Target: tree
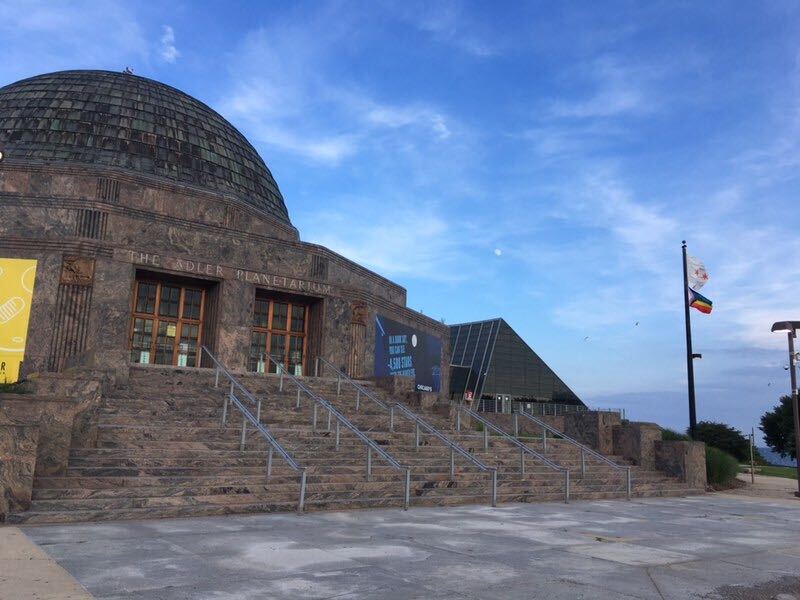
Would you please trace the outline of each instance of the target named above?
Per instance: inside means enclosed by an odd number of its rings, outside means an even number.
[[[731,455],[741,462],[749,462],[750,458],[749,440],[739,431],[723,423],[719,423],[707,421],[702,421],[697,424],[695,431],[695,440],[704,442],[708,445],[719,449],[726,453]]]
[[[788,456],[795,460],[796,455],[792,400],[790,396],[784,396],[780,398],[780,403],[761,417],[761,425],[760,429],[763,433],[766,444],[775,452],[784,457]]]

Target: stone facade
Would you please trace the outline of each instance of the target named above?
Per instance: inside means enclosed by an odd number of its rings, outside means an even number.
[[[693,489],[705,489],[707,484],[707,476],[705,446],[704,442],[680,441],[656,441],[654,445],[655,461],[655,467],[659,470],[663,471],[672,476],[676,477]]]
[[[207,345],[221,361],[234,370],[247,369],[256,292],[291,294],[309,305],[310,330],[306,355],[306,373],[311,373],[316,355],[361,378],[374,374],[375,317],[379,314],[442,339],[441,392],[446,396],[449,379],[447,327],[406,307],[406,291],[400,286],[323,247],[301,241],[296,229],[282,215],[259,209],[259,204],[218,184],[209,188],[157,176],[161,171],[139,172],[99,163],[47,162],[15,154],[15,146],[0,135],[0,148],[5,143],[5,157],[0,166],[0,257],[39,260],[22,376],[79,366],[108,370],[124,383],[130,357],[130,328],[136,281],[143,273],[185,278],[204,286],[214,304],[213,314],[207,314],[202,344]]]

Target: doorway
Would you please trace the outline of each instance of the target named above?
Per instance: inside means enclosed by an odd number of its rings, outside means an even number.
[[[161,281],[157,279],[136,279],[130,334],[130,357],[132,363],[171,365],[187,367],[199,366],[203,332],[203,322],[206,305],[206,291],[204,287],[173,281]]]

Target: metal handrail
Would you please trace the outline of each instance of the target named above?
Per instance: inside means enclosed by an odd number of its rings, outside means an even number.
[[[488,429],[491,429],[520,449],[520,471],[523,476],[525,473],[525,465],[524,458],[525,454],[530,454],[552,469],[564,473],[564,485],[565,503],[568,503],[570,498],[570,474],[568,468],[560,466],[553,461],[529,447],[474,411],[462,405],[455,405],[457,410],[457,431],[461,431],[461,411],[463,411],[472,418],[482,423],[484,427],[484,449],[488,450]]]
[[[547,446],[546,447],[547,440],[546,431],[556,434],[568,443],[581,449],[581,475],[585,477],[586,468],[585,455],[588,454],[617,470],[625,471],[626,475],[626,491],[627,499],[631,499],[632,488],[631,473],[631,467],[618,464],[591,448],[560,431],[543,421],[523,411],[515,414],[524,417],[542,427],[543,431],[543,439],[544,449],[546,452]]]
[[[273,450],[277,451],[280,456],[285,460],[291,469],[300,474],[300,497],[297,511],[302,512],[304,508],[307,476],[306,468],[301,466],[282,446],[274,437],[267,428],[260,420],[261,404],[227,369],[206,347],[202,346],[200,350],[205,352],[215,366],[215,387],[218,387],[220,372],[230,381],[230,388],[223,405],[222,425],[226,426],[228,402],[232,402],[240,411],[243,416],[242,429],[240,443],[240,451],[244,451],[246,439],[247,424],[248,420],[253,426],[267,441],[269,445],[267,464],[267,482],[271,476],[272,466]],[[234,389],[238,389],[246,398],[257,405],[257,415],[253,415],[234,393]]]
[[[403,465],[384,449],[367,436],[333,406],[329,401],[314,393],[295,376],[284,368],[283,364],[270,355],[265,356],[275,365],[280,378],[279,390],[283,392],[283,379],[286,375],[298,388],[296,407],[299,406],[301,391],[314,401],[313,426],[316,430],[317,412],[317,405],[321,406],[328,411],[328,430],[330,430],[330,417],[336,417],[336,449],[339,450],[340,423],[352,432],[363,443],[367,446],[367,481],[371,480],[372,470],[372,451],[376,452],[382,458],[393,468],[405,472],[404,487],[404,509],[408,509],[410,501],[410,487],[411,471],[410,467]]]
[[[342,379],[351,385],[357,390],[357,411],[360,395],[362,394],[389,412],[390,424],[389,430],[394,432],[394,410],[398,409],[407,418],[415,422],[415,446],[419,448],[419,429],[422,428],[448,446],[451,451],[451,459],[450,464],[451,478],[455,475],[454,453],[458,454],[476,466],[479,470],[492,473],[492,506],[496,506],[497,490],[497,469],[487,465],[474,456],[459,444],[451,440],[440,431],[402,403],[394,402],[388,404],[322,357],[317,357],[315,368],[315,373],[318,377],[320,362],[334,371],[337,376],[337,396],[340,392]]]

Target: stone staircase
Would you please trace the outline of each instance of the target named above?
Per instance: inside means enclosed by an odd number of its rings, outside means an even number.
[[[271,477],[267,478],[267,443],[252,426],[247,432],[245,450],[240,450],[242,416],[235,407],[229,407],[227,424],[222,427],[221,418],[226,386],[215,388],[213,370],[151,367],[131,367],[128,388],[117,390],[104,400],[98,414],[96,447],[72,448],[67,470],[63,476],[35,478],[31,510],[9,515],[9,523],[65,522],[191,516],[296,510],[300,491],[299,477],[276,452],[273,458]],[[340,427],[340,447],[335,449],[335,418],[328,431],[327,411],[319,410],[316,431],[312,426],[313,402],[303,395],[298,409],[296,388],[287,377],[281,387],[277,376],[241,375],[241,382],[262,401],[261,421],[307,473],[305,510],[329,510],[403,506],[405,473],[394,468],[374,453],[371,480],[366,477],[366,446],[348,428]],[[357,411],[356,390],[344,382],[338,395],[336,379],[306,378],[303,383],[328,400],[357,427],[411,471],[410,506],[491,503],[491,475],[456,453],[455,470],[451,475],[451,450],[445,443],[423,431],[417,448],[414,422],[396,413],[393,431],[389,430],[389,414],[362,394]],[[524,475],[520,473],[519,449],[499,436],[490,436],[487,450],[482,432],[471,430],[456,431],[451,419],[431,411],[420,416],[485,464],[497,469],[497,502],[509,502],[564,499],[563,474],[528,456]],[[550,439],[545,453],[540,438],[520,438],[523,442],[571,471],[571,499],[625,498],[625,475],[600,462],[588,457],[586,476],[580,477],[580,450],[558,440]],[[663,474],[633,467],[634,496],[686,495],[692,490]]]

